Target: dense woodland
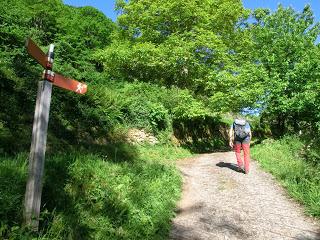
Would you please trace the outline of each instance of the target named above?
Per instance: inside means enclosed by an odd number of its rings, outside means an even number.
[[[0,236],[12,239],[30,239],[34,237],[42,239],[162,239],[168,234],[169,223],[175,203],[179,196],[181,179],[171,160],[198,152],[210,152],[227,148],[227,140],[224,134],[234,115],[240,113],[246,115],[252,126],[256,144],[266,145],[274,143],[290,144],[294,141],[293,154],[298,154],[309,170],[289,179],[298,185],[303,177],[312,178],[314,196],[310,213],[320,217],[319,186],[320,176],[314,174],[320,163],[320,47],[319,42],[320,26],[314,19],[312,10],[308,5],[300,12],[279,5],[277,10],[259,9],[252,11],[244,8],[240,0],[205,0],[201,1],[181,0],[118,0],[116,9],[119,13],[116,23],[92,7],[75,8],[63,4],[62,0],[35,1],[27,0],[0,1],[0,192]],[[42,68],[26,53],[25,44],[26,37],[30,37],[46,52],[50,43],[55,44],[55,54],[54,71],[88,84],[88,93],[82,96],[55,87],[53,91],[48,132],[46,168],[43,194],[42,219],[39,233],[33,233],[22,227],[22,208],[38,80],[41,80]],[[143,129],[159,139],[157,145],[133,145],[125,142],[129,129]]]

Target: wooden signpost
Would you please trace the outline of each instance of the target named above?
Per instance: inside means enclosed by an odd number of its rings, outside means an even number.
[[[47,133],[52,89],[52,84],[68,90],[74,91],[79,94],[85,94],[87,90],[87,85],[55,73],[52,71],[54,56],[53,52],[55,46],[51,44],[49,48],[48,54],[46,54],[29,38],[26,43],[26,47],[28,52],[39,64],[45,68],[43,75],[43,81],[39,81],[38,86],[38,91],[35,110],[33,126],[31,147],[29,159],[29,170],[25,196],[24,211],[25,225],[36,231],[38,231],[41,200],[42,186],[42,179],[44,168]]]

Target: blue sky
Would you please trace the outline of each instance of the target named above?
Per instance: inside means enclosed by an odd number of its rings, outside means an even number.
[[[70,5],[79,7],[82,6],[92,6],[102,11],[103,13],[114,21],[115,21],[117,16],[114,10],[115,2],[114,0],[63,0],[64,3]]]
[[[293,7],[297,11],[301,11],[306,4],[310,4],[311,6],[317,21],[320,21],[320,0],[243,0],[243,5],[247,8],[254,9],[259,7],[270,8],[271,10],[275,10],[280,2],[285,7],[289,6]],[[76,6],[92,6],[102,11],[103,13],[114,21],[115,21],[117,16],[114,11],[114,7],[115,1],[113,0],[64,0],[64,3],[69,5]]]
[[[285,8],[291,6],[294,10],[298,11],[302,11],[305,5],[310,4],[317,22],[318,21],[320,21],[320,0],[269,0],[242,0],[243,4],[245,8],[248,8],[253,9],[261,7],[265,8],[269,8],[272,10],[276,10],[278,5],[278,4],[282,4]]]

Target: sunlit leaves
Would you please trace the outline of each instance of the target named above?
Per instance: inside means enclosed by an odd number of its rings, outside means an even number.
[[[314,111],[317,104],[314,99],[319,98],[315,87],[319,82],[319,50],[315,43],[316,39],[320,32],[320,27],[319,23],[314,23],[313,13],[308,5],[301,13],[296,12],[291,8],[284,8],[280,5],[276,12],[272,13],[263,9],[259,9],[254,12],[257,22],[250,26],[255,46],[252,55],[263,67],[268,77],[264,84],[265,91],[264,96],[264,103],[267,108],[266,111],[270,116],[274,116],[284,122],[293,117],[296,126],[301,120],[316,121],[316,115]]]
[[[196,97],[205,101],[210,101],[211,97],[221,91],[226,98],[230,98],[233,93],[229,86],[235,86],[240,82],[239,75],[235,74],[239,69],[238,65],[248,60],[241,54],[241,50],[250,46],[250,36],[245,31],[237,27],[238,21],[245,19],[248,13],[243,7],[241,1],[231,0],[179,1],[156,1],[144,0],[142,1],[118,1],[117,8],[122,13],[118,18],[120,32],[116,41],[104,50],[96,53],[95,58],[104,65],[105,71],[114,79],[120,78],[125,80],[150,82],[167,86],[174,86],[184,89],[189,89]],[[219,107],[214,110],[231,110],[229,105],[225,108]],[[220,99],[222,103],[226,99]]]

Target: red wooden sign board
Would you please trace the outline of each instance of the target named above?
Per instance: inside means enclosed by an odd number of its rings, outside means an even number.
[[[56,73],[46,70],[44,76],[45,79],[51,82],[55,85],[62,88],[73,91],[79,94],[85,94],[87,91],[87,85],[84,83],[79,82],[75,80],[68,78]],[[47,69],[51,69],[52,65],[51,61],[50,63],[50,58],[29,38],[27,41],[26,45],[28,53],[42,66]]]
[[[53,82],[51,82],[55,85],[65,89],[73,91],[79,94],[85,94],[87,91],[87,85],[83,83],[81,83],[75,80],[68,78],[65,77],[59,74],[55,73],[54,75]]]
[[[45,68],[47,68],[47,56],[33,41],[29,38],[28,40],[27,38],[26,44],[27,50],[30,55],[42,66]]]

